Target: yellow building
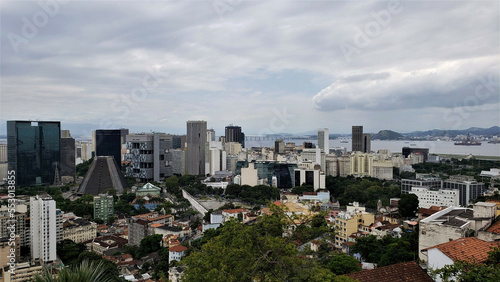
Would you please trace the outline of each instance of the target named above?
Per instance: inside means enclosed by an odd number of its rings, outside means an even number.
[[[43,267],[39,265],[32,266],[27,262],[23,262],[25,263],[20,263],[16,264],[16,268],[13,272],[9,272],[9,267],[2,267],[2,282],[11,282],[31,281],[36,274],[42,273]]]
[[[69,220],[63,223],[63,240],[67,239],[71,240],[76,243],[78,243],[93,239],[97,237],[97,223],[81,219],[77,219],[75,220]]]
[[[340,212],[335,218],[335,248],[341,249],[346,242],[348,242],[348,237],[354,233],[363,232],[367,232],[370,224],[374,223],[375,217],[373,214],[362,211],[350,211],[346,212]]]
[[[7,237],[0,238],[0,266],[4,267],[5,266],[11,262],[11,257],[14,261],[14,263],[18,263],[20,256],[20,238],[17,234],[14,241],[9,241],[9,238]],[[11,248],[15,250],[12,254],[11,249]],[[9,246],[9,242],[11,242],[10,245]],[[12,243],[15,243],[14,246]]]

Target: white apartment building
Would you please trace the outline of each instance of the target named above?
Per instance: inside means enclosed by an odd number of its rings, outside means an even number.
[[[49,195],[38,195],[34,197],[30,197],[30,220],[31,242],[31,256],[34,261],[38,259],[45,263],[56,260],[57,229],[56,203]]]
[[[414,194],[418,197],[419,201],[419,208],[429,208],[432,206],[444,206],[448,207],[453,206],[459,206],[459,190],[455,189],[450,190],[438,189],[432,189],[428,187],[413,187],[409,194]]]

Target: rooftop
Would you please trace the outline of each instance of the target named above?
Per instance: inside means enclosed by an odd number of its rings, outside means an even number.
[[[412,261],[413,262],[408,262],[391,265],[378,268],[372,270],[368,270],[347,274],[345,275],[351,278],[357,280],[361,282],[366,281],[392,281],[390,282],[399,281],[419,281],[423,282],[428,281],[430,282],[433,281],[421,267],[417,263]]]
[[[475,237],[469,237],[467,238],[462,238],[441,244],[423,250],[427,250],[436,248],[438,249],[447,256],[454,261],[467,261],[471,262],[474,261],[478,262],[482,262],[486,260],[491,249],[500,245],[500,242],[487,242],[479,239]]]
[[[446,225],[450,226],[461,227],[466,224],[473,219],[473,210],[471,209],[456,207],[450,207],[435,213],[421,221],[421,223],[433,224],[440,225]]]
[[[178,246],[170,247],[169,250],[171,252],[182,252],[187,250],[187,247],[180,245],[176,245]]]
[[[486,231],[491,233],[500,234],[500,220],[498,220],[498,221],[491,225]]]

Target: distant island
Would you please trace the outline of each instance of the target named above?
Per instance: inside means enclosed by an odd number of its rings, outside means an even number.
[[[402,134],[389,130],[381,130],[376,134],[371,136],[371,139],[374,140],[399,140],[404,139],[404,136]]]

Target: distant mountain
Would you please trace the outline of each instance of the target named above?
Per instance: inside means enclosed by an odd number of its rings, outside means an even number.
[[[426,131],[417,131],[409,133],[404,134],[405,137],[424,137],[428,136],[435,137],[447,136],[454,139],[458,135],[464,135],[471,134],[475,135],[496,136],[500,136],[500,126],[494,126],[489,128],[484,128],[472,127],[468,129],[462,130],[445,130],[437,129]]]
[[[373,140],[399,140],[404,138],[405,137],[401,134],[390,130],[381,130],[376,134],[372,135],[371,138]]]

